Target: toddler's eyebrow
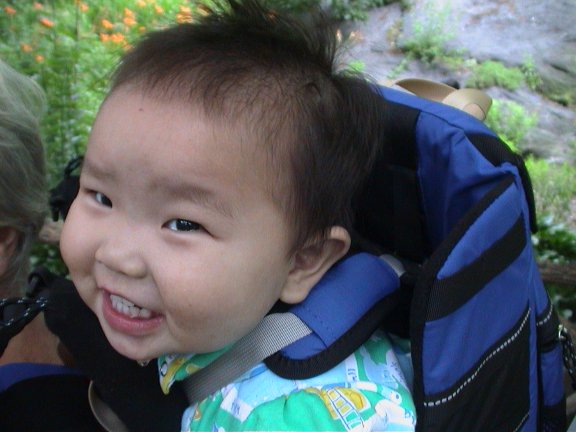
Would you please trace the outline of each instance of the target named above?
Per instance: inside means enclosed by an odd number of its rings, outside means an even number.
[[[184,181],[179,181],[175,178],[161,178],[156,181],[155,188],[165,195],[187,200],[212,210],[228,218],[234,218],[234,208],[229,204],[219,199],[214,192],[209,189],[194,184],[190,184]],[[89,159],[84,159],[82,166],[82,171],[89,175],[98,179],[115,181],[115,176],[113,172],[106,169],[106,167],[94,162]]]
[[[184,182],[180,183],[175,180],[168,181],[159,181],[159,190],[160,190],[174,197],[185,199],[212,210],[226,217],[230,218],[234,218],[234,209],[227,203],[219,199],[214,192],[198,185],[186,183]]]
[[[81,167],[82,172],[98,179],[109,179],[113,177],[112,172],[107,170],[102,165],[93,163],[90,159],[84,157]]]

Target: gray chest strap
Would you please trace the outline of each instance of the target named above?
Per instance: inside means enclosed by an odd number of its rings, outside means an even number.
[[[261,362],[266,358],[305,336],[309,335],[312,331],[297,316],[291,313],[275,313],[267,316],[248,334],[241,339],[230,349],[209,365],[182,381],[185,392],[191,404],[201,401],[221,388],[232,382],[255,365]]]

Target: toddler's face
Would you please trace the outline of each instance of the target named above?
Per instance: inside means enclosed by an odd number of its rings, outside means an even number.
[[[61,241],[62,254],[81,297],[97,316],[109,341],[117,351],[132,359],[150,359],[162,354],[180,352],[211,352],[237,340],[251,330],[285,292],[292,263],[289,254],[291,239],[288,223],[267,192],[264,164],[256,155],[254,144],[242,142],[243,135],[207,119],[183,103],[163,102],[121,89],[110,96],[101,109],[90,136],[80,181],[80,190],[67,218]]]

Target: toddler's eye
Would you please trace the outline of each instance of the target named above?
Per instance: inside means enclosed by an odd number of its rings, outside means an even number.
[[[191,231],[199,231],[203,227],[198,223],[183,219],[172,219],[164,224],[164,227],[174,231],[182,231],[186,232]]]
[[[94,199],[100,204],[107,207],[112,207],[112,201],[105,195],[100,192],[94,192]]]

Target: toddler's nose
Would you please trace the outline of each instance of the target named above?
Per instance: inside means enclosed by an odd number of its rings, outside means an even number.
[[[102,264],[114,272],[119,273],[132,278],[143,278],[146,274],[146,264],[141,252],[140,237],[136,231],[125,227],[123,229],[119,229],[109,233],[106,239],[100,245],[96,251],[95,256],[96,261]]]

